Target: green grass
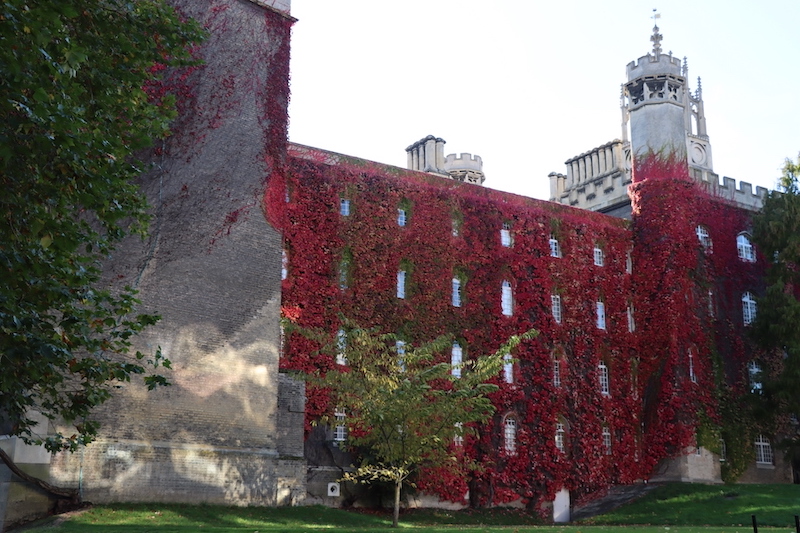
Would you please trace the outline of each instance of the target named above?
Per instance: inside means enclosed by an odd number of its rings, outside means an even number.
[[[400,530],[435,533],[467,532],[564,533],[601,533],[622,531],[629,533],[752,533],[750,515],[756,514],[759,521],[759,531],[765,533],[794,533],[794,514],[800,514],[800,485],[754,485],[714,486],[683,484],[672,484],[660,487],[638,501],[601,516],[595,517],[582,523],[563,526],[544,525],[535,517],[520,511],[505,509],[453,511],[435,510],[415,510],[401,514]],[[120,504],[95,507],[64,519],[52,518],[24,530],[31,533],[191,533],[198,532],[221,533],[286,533],[309,532],[364,533],[398,531],[390,528],[390,511],[354,512],[317,506],[286,508],[241,508],[155,504]]]

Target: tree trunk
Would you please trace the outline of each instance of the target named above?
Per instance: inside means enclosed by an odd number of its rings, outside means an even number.
[[[40,479],[30,475],[20,469],[13,461],[5,451],[0,448],[0,458],[16,476],[32,484],[53,495],[63,499],[68,499],[71,503],[76,504],[80,503],[80,497],[78,491],[74,489],[65,489],[54,486]]]
[[[398,479],[395,484],[394,510],[393,511],[393,520],[392,527],[394,528],[398,527],[399,521],[399,515],[400,499],[402,483],[402,479]]]

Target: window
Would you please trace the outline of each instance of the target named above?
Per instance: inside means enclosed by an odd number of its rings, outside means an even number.
[[[737,250],[739,259],[745,262],[756,262],[755,250],[747,234],[741,232],[737,237],[736,241],[737,245]]]
[[[338,275],[339,279],[339,287],[342,291],[348,288],[349,268],[349,262],[347,259],[343,259],[339,265],[339,271]]]
[[[695,349],[691,347],[688,351],[688,370],[689,378],[692,383],[697,383],[697,377],[694,366],[695,360]]]
[[[549,239],[550,252],[550,256],[558,258],[562,257],[559,242],[552,234]]]
[[[504,378],[505,382],[510,384],[514,382],[513,371],[513,367],[512,358],[510,354],[505,354],[503,358],[504,362],[503,368]]]
[[[406,270],[399,270],[397,273],[397,289],[396,294],[397,298],[402,299],[406,298],[406,292],[405,288],[406,284]]]
[[[510,223],[503,223],[502,228],[500,231],[501,243],[503,247],[512,247],[511,227]]]
[[[636,328],[635,324],[634,315],[634,308],[630,303],[627,308],[627,317],[628,331],[632,333],[634,332]]]
[[[556,449],[563,454],[566,451],[565,434],[565,425],[562,423],[557,423],[556,425],[555,440]]]
[[[463,353],[462,348],[458,342],[453,343],[451,351],[451,373],[454,377],[459,378],[461,377],[461,367],[463,359]]]
[[[605,455],[612,455],[612,441],[610,429],[607,427],[603,427],[602,432],[602,437]]]
[[[562,305],[561,296],[557,294],[551,294],[551,305],[552,315],[555,322],[559,324],[562,322]]]
[[[453,237],[459,237],[461,233],[461,226],[463,222],[460,217],[454,215],[451,219],[451,232]]]
[[[405,351],[405,342],[402,340],[396,340],[395,345],[398,361],[398,365],[401,370],[405,372],[405,363],[404,359]]]
[[[715,312],[715,301],[714,292],[711,288],[708,291],[708,313],[710,317],[714,317],[716,313]]]
[[[743,321],[745,326],[752,324],[756,317],[756,313],[757,309],[756,302],[754,296],[749,292],[745,292],[742,297]]]
[[[350,201],[349,199],[341,198],[340,201],[340,215],[343,216],[349,216],[350,214]]]
[[[405,227],[407,223],[407,213],[406,209],[402,208],[398,208],[398,213],[397,220],[398,226],[403,227]]]
[[[508,316],[512,316],[513,312],[513,302],[512,287],[510,282],[506,280],[502,281],[501,304],[501,310],[503,315]]]
[[[345,331],[343,329],[339,329],[337,333],[337,344],[336,363],[340,365],[346,365],[347,363],[346,355],[347,339]]]
[[[459,422],[455,422],[455,427],[456,429],[453,442],[454,446],[459,447],[463,446],[464,441],[463,428],[463,423]]]
[[[713,243],[711,239],[707,228],[699,224],[696,228],[696,233],[699,241],[701,245],[707,253],[711,253],[713,249]]]
[[[629,250],[626,255],[626,273],[628,274],[632,274],[633,266],[632,254]]]
[[[282,252],[282,261],[281,280],[286,280],[288,276],[288,255],[285,249],[283,249]]]
[[[516,434],[517,426],[516,419],[512,416],[506,416],[504,423],[504,448],[507,454],[516,454]]]
[[[598,329],[606,330],[606,322],[604,302],[600,301],[596,301],[596,325]]]
[[[462,302],[461,281],[459,278],[454,277],[452,280],[452,289],[451,302],[453,307],[461,307]]]
[[[598,366],[598,371],[600,390],[601,394],[606,395],[610,395],[610,388],[609,371],[607,366],[604,362],[600,362]]]
[[[561,375],[560,360],[556,358],[553,361],[553,383],[554,387],[561,387]]]
[[[748,364],[748,374],[750,391],[753,393],[757,393],[760,394],[763,386],[762,383],[762,369],[759,363],[755,361],[750,361]]]
[[[595,245],[594,249],[593,254],[594,265],[599,266],[604,266],[604,251]]]
[[[719,458],[720,462],[725,462],[727,459],[727,450],[725,441],[721,438],[719,442],[720,446],[720,454]]]
[[[333,440],[338,443],[346,441],[347,435],[347,429],[345,423],[345,410],[337,408],[334,414],[336,424],[334,427],[334,433]]]
[[[763,464],[772,465],[774,460],[772,447],[770,441],[762,435],[759,435],[755,441],[756,463],[759,464]]]

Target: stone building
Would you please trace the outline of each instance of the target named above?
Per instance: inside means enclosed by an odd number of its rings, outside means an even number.
[[[761,291],[764,263],[747,238],[750,217],[765,191],[714,174],[700,87],[690,92],[685,63],[662,52],[656,27],[652,52],[629,64],[622,94],[623,136],[566,161],[566,174],[550,174],[551,201],[541,201],[487,189],[480,156],[444,154],[444,140],[430,135],[409,146],[407,170],[286,142],[291,15],[288,0],[216,0],[211,4],[170,0],[209,29],[209,39],[198,52],[206,63],[184,80],[180,114],[171,137],[147,156],[153,165],[140,181],[153,209],[152,234],[146,242],[131,240],[118,249],[107,265],[109,282],[136,286],[145,310],[158,312],[164,319],[135,341],[144,352],[158,348],[172,361],[171,386],[151,393],[129,383],[99,412],[103,427],[99,440],[76,454],[50,456],[6,438],[0,442],[26,469],[48,474],[52,483],[79,488],[85,500],[214,503],[240,505],[293,505],[315,500],[334,505],[351,496],[334,484],[349,460],[338,448],[346,426],[303,432],[311,419],[334,408],[278,369],[333,368],[336,362],[306,351],[278,331],[281,307],[293,309],[302,324],[339,330],[338,313],[420,343],[442,333],[454,335],[453,350],[442,358],[454,363],[497,346],[507,337],[535,327],[540,338],[520,350],[498,378],[497,414],[467,446],[486,472],[463,485],[443,486],[433,472],[419,483],[428,492],[457,502],[487,505],[521,501],[536,509],[552,504],[554,519],[567,519],[570,502],[613,484],[653,478],[718,482],[733,441],[725,442],[724,409],[715,393],[720,379],[736,394],[747,394],[758,358],[742,334],[755,312],[753,296]],[[743,481],[789,482],[791,469],[771,447],[769,434],[752,435],[757,461],[744,472]],[[6,470],[0,470],[0,501],[7,502],[4,521],[22,519],[25,496]],[[719,421],[709,433],[708,419]]]

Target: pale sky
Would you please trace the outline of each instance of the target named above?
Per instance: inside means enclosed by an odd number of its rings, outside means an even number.
[[[774,189],[785,157],[797,158],[800,142],[800,0],[673,0],[666,4],[632,0],[292,0],[292,15],[297,18],[292,38],[290,141],[405,168],[407,146],[430,134],[446,140],[444,154],[468,152],[482,156],[487,187],[543,199],[549,198],[549,172],[565,172],[564,160],[621,137],[620,85],[626,81],[625,65],[652,50],[653,8],[658,8],[663,51],[688,60],[690,87],[694,92],[700,75],[714,168],[718,174]]]

